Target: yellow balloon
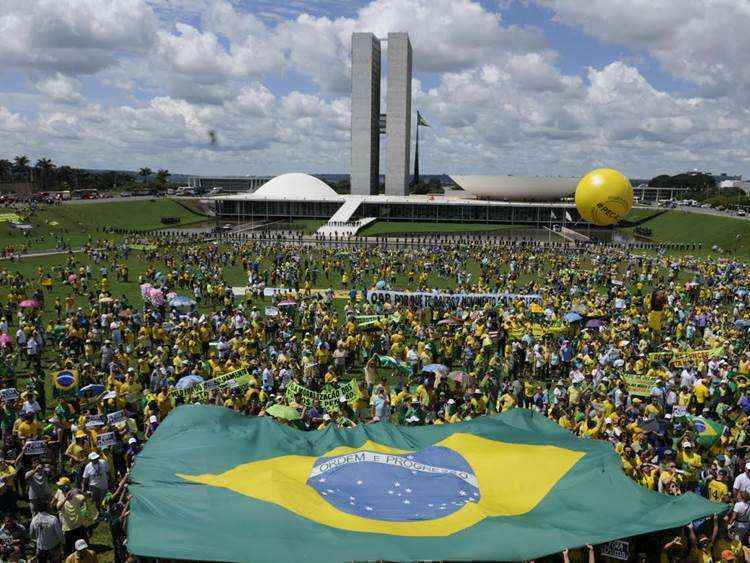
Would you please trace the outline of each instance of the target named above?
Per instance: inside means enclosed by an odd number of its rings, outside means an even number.
[[[598,226],[609,226],[623,219],[631,209],[633,200],[633,190],[628,179],[622,174],[614,169],[600,168],[590,172],[581,179],[576,189],[575,196],[576,206],[581,216],[586,220]]]

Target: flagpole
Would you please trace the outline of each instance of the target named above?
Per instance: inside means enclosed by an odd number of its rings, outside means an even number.
[[[414,185],[416,186],[419,182],[419,125],[420,127],[419,118],[419,112],[417,112],[416,137],[415,155],[414,166]]]

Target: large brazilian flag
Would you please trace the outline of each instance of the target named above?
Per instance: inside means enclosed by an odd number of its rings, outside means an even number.
[[[131,515],[128,522],[129,548],[135,555],[193,560],[234,561],[457,560],[525,560],[571,548],[678,526],[726,509],[695,495],[667,496],[640,487],[623,474],[618,457],[607,442],[579,439],[543,416],[519,409],[458,424],[422,427],[400,427],[382,423],[304,433],[264,417],[252,418],[218,406],[180,406],[165,420],[137,458],[131,477]]]

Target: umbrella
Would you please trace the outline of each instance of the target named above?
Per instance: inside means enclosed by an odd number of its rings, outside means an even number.
[[[429,372],[434,373],[441,372],[448,373],[448,367],[442,364],[433,363],[435,364],[429,364],[423,367],[422,370],[424,372]]]
[[[169,300],[169,305],[174,308],[186,308],[190,309],[196,305],[196,301],[191,298],[184,296],[176,296]]]
[[[204,381],[203,377],[195,375],[189,375],[185,376],[178,380],[175,386],[178,389],[186,389]]]
[[[563,318],[565,322],[572,323],[582,320],[582,316],[578,313],[574,311],[569,311],[571,312],[566,313]]]
[[[376,284],[375,286],[377,290],[381,290],[385,288],[386,286],[387,285],[385,280],[379,280]]]
[[[3,333],[0,337],[0,344],[5,345],[11,344],[12,342],[12,338],[7,334]]]
[[[736,328],[750,328],[750,319],[737,319],[734,324]]]
[[[448,374],[448,377],[452,380],[456,382],[461,383],[468,378],[468,374],[462,371],[453,371]]]
[[[83,395],[88,394],[97,395],[103,392],[105,388],[104,385],[98,384],[89,384],[80,389],[78,393],[82,396]]]
[[[281,302],[277,305],[280,307],[292,307],[296,305],[296,302],[291,300],[286,300]]]
[[[74,283],[77,279],[77,275],[75,274],[70,274],[67,279],[68,283]]]
[[[267,414],[281,419],[288,420],[297,420],[301,419],[301,416],[297,410],[292,407],[286,405],[278,404],[274,404],[266,410]]]
[[[40,304],[38,301],[31,299],[26,299],[28,300],[21,301],[19,305],[19,307],[24,308],[35,308],[40,306]]]
[[[585,328],[598,328],[604,325],[604,321],[597,319],[592,319],[588,321],[587,321],[585,326],[587,327]]]

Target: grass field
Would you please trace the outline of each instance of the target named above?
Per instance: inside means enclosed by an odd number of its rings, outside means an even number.
[[[358,236],[368,236],[391,235],[397,234],[408,235],[420,233],[445,233],[478,232],[492,232],[514,228],[518,228],[518,225],[503,225],[480,223],[457,223],[435,222],[408,222],[386,221],[378,221],[368,226],[358,233]]]
[[[35,215],[27,217],[34,228],[26,234],[6,223],[0,223],[0,248],[10,245],[18,246],[25,245],[31,250],[41,250],[57,248],[57,238],[61,237],[71,246],[76,247],[86,242],[90,234],[99,238],[113,239],[117,236],[96,232],[104,227],[139,229],[152,229],[164,227],[160,220],[162,216],[179,217],[182,225],[206,220],[204,216],[194,213],[170,199],[155,199],[153,200],[140,200],[61,205],[52,207],[45,206],[38,209]],[[8,209],[0,209],[0,213],[13,212],[25,217],[23,213]]]
[[[668,243],[702,243],[704,253],[710,253],[712,245],[717,245],[727,253],[744,260],[750,259],[750,220],[676,210],[669,210],[668,212],[644,223],[642,227],[652,229],[652,237],[654,241]],[[628,219],[634,220],[641,217],[632,218],[629,214]],[[635,210],[639,213],[649,210]]]

